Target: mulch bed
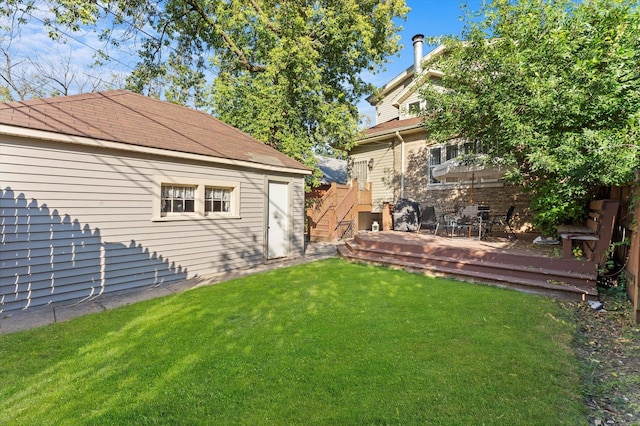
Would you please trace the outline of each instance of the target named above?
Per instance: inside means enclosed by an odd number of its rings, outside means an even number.
[[[632,304],[623,295],[605,296],[600,297],[604,309],[596,310],[586,303],[569,304],[569,308],[574,309],[578,326],[578,337],[576,341],[576,350],[581,362],[583,380],[585,387],[585,404],[589,411],[589,425],[640,425],[640,324],[636,323]]]

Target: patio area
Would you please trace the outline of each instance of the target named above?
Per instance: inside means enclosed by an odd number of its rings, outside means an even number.
[[[562,258],[562,247],[558,245],[541,245],[532,243],[538,234],[518,234],[516,240],[510,240],[506,234],[498,234],[482,239],[457,236],[453,238],[428,232],[410,232],[385,231],[381,232],[362,232],[338,247],[340,256],[352,260],[391,266],[429,274],[448,276],[467,281],[484,283],[567,300],[588,300],[597,298],[597,273],[595,263],[577,258],[568,259]]]

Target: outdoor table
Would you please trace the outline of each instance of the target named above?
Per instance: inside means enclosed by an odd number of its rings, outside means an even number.
[[[453,216],[449,216],[445,217],[443,227],[447,236],[451,238],[455,236],[462,237],[476,237],[481,240],[485,234],[486,228],[488,224],[488,220],[483,220],[482,214],[478,214],[478,216],[469,221],[460,221],[460,218]]]

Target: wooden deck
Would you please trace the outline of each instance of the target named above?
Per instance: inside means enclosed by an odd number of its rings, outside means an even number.
[[[426,273],[452,277],[467,281],[478,282],[511,288],[521,291],[569,300],[588,300],[597,298],[597,274],[595,262],[584,260],[562,258],[562,246],[537,245],[532,243],[534,235],[518,235],[518,241],[511,241],[506,238],[490,237],[486,240],[461,237],[452,238],[424,233],[386,231],[361,233],[337,247],[340,255],[351,260],[377,264],[383,264]]]

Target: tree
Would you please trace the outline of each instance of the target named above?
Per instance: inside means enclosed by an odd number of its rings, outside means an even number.
[[[531,191],[535,225],[546,235],[554,235],[558,224],[579,219],[593,187],[619,185],[633,181],[633,173],[640,165],[640,11],[636,0],[491,0],[476,14],[468,14],[462,36],[437,39],[447,47],[446,53],[425,66],[439,69],[445,74],[439,85],[426,84],[422,96],[426,100],[425,127],[440,141],[461,137],[478,142],[493,159],[499,159],[515,167],[508,177]]]
[[[140,62],[129,80],[129,88],[139,92],[146,91],[162,78],[162,95],[173,101],[183,103],[188,100],[290,156],[308,164],[314,164],[313,149],[348,148],[356,138],[359,120],[356,103],[363,95],[372,93],[373,87],[362,79],[363,71],[377,71],[399,48],[395,18],[405,18],[408,10],[403,0],[229,0],[225,1],[213,0],[114,0],[105,2],[52,0],[53,23],[74,28],[96,23],[102,30],[103,39],[111,44],[121,42],[119,29],[126,27],[128,35],[135,34],[141,41]],[[214,81],[206,81],[204,70],[214,70]]]
[[[12,56],[0,46],[0,54],[4,61],[0,68],[0,87],[4,86],[4,90],[0,94],[0,99],[7,101],[60,96],[104,90],[114,87],[122,87],[123,82],[119,85],[116,75],[106,76],[100,74],[96,70],[91,74],[77,66],[73,65],[71,53],[67,55],[62,54],[53,59],[48,59],[35,54],[28,57]],[[11,59],[17,59],[18,63],[13,63]]]
[[[123,87],[124,83],[117,74],[106,75],[96,66],[85,68],[73,63],[73,50],[65,45],[63,39],[53,43],[46,55],[21,48],[24,43],[20,29],[22,24],[26,23],[27,12],[8,1],[4,6],[0,6],[0,25],[0,101],[8,101],[60,96],[108,89],[114,87]]]

